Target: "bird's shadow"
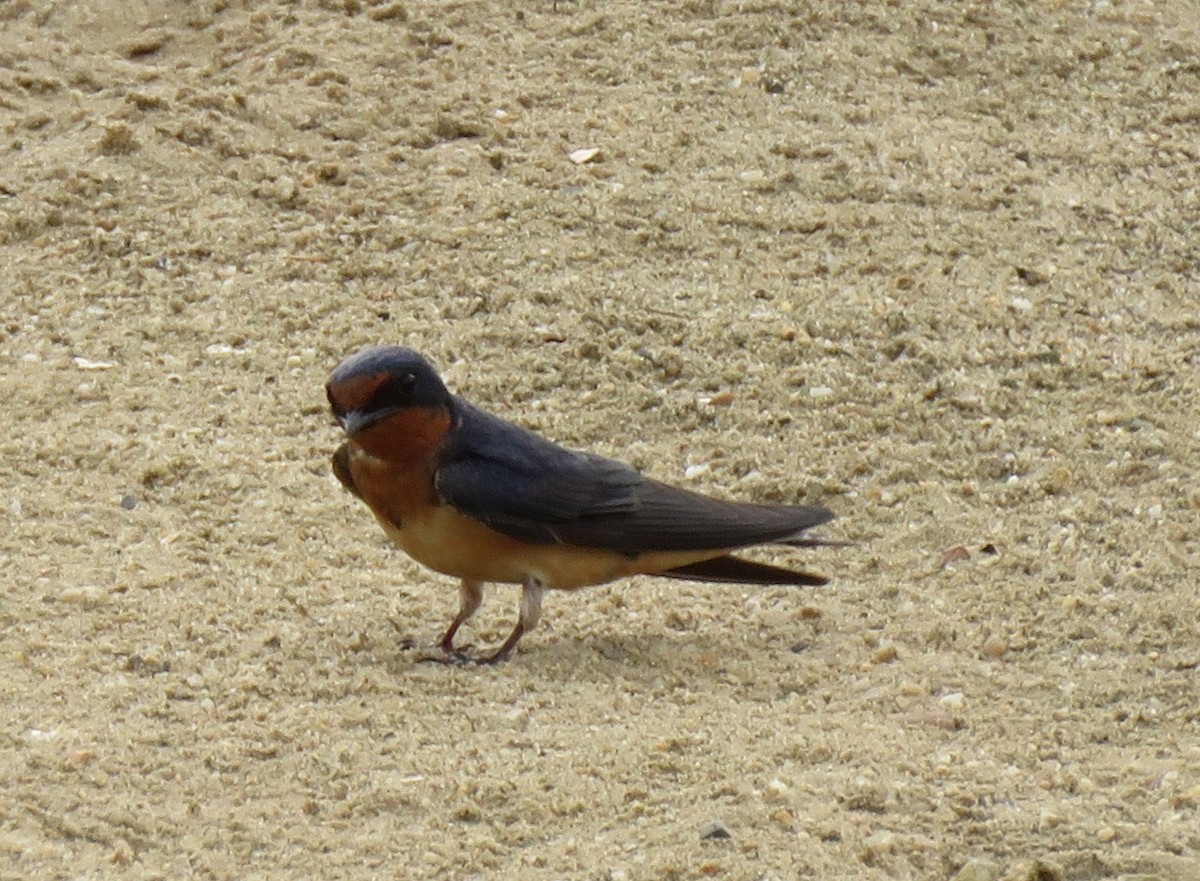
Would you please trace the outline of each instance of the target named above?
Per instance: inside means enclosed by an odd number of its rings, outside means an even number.
[[[435,668],[447,671],[447,675],[470,675],[495,670],[555,681],[611,683],[615,679],[656,683],[666,677],[688,682],[693,687],[706,681],[727,681],[731,666],[747,663],[792,666],[800,661],[797,647],[805,645],[799,633],[791,640],[777,634],[753,646],[741,641],[733,643],[719,635],[686,632],[667,635],[601,634],[576,638],[539,638],[535,633],[526,639],[510,659],[494,666],[465,663],[439,663],[446,658],[434,642],[405,638],[398,642],[390,659],[381,651],[376,659],[401,675],[415,668]],[[469,646],[468,654],[484,656],[495,647],[487,644]]]

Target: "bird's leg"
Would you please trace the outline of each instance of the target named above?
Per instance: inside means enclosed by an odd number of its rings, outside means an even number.
[[[484,582],[472,579],[462,579],[459,587],[460,601],[460,610],[441,639],[440,646],[448,655],[457,656],[462,656],[461,652],[454,647],[453,641],[458,630],[467,620],[471,618],[480,607],[483,600],[483,588]]]
[[[510,635],[495,653],[480,660],[476,663],[490,665],[507,660],[524,634],[536,628],[541,616],[541,603],[544,590],[543,584],[536,578],[528,575],[523,584],[518,621]]]

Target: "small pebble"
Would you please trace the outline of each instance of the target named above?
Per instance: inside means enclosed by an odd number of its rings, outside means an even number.
[[[790,792],[790,787],[784,781],[774,778],[768,782],[765,788],[768,796],[779,798],[786,796]]]
[[[700,831],[700,836],[701,840],[731,839],[733,837],[730,829],[723,823],[719,821],[714,821],[702,827]]]
[[[579,165],[586,164],[595,160],[599,156],[601,152],[599,148],[580,148],[569,153],[568,157],[572,163]]]
[[[965,698],[962,692],[952,692],[942,696],[938,700],[938,704],[943,708],[950,710],[959,710],[965,705]]]
[[[964,546],[960,545],[947,550],[943,555],[940,564],[940,568],[945,568],[956,562],[965,561],[970,559],[970,554]]]
[[[1063,611],[1068,612],[1073,612],[1085,607],[1085,602],[1080,596],[1073,594],[1059,598],[1058,603]]]
[[[66,763],[70,766],[75,767],[81,767],[87,765],[97,758],[97,753],[93,750],[85,749],[71,751],[67,753],[64,758]]]
[[[986,657],[993,659],[997,659],[1003,657],[1007,652],[1009,648],[1007,641],[1000,637],[992,636],[985,640],[982,646],[982,654]]]
[[[872,657],[873,664],[881,664],[893,662],[898,658],[898,650],[893,644],[885,644],[875,651]]]
[[[136,508],[138,504],[138,501],[136,497],[130,494],[127,494],[122,497],[120,504],[123,509],[128,510],[132,510]]]
[[[953,877],[952,881],[995,881],[999,876],[999,868],[995,863],[980,859],[967,860]]]
[[[1178,810],[1187,809],[1191,810],[1200,805],[1200,785],[1197,785],[1172,795],[1169,801],[1172,807]]]
[[[1040,812],[1037,827],[1038,831],[1046,831],[1060,826],[1063,822],[1063,818],[1059,815],[1048,809]]]
[[[136,853],[130,844],[121,838],[117,838],[113,844],[113,849],[109,855],[109,862],[118,865],[128,865],[135,859]]]
[[[743,67],[738,77],[743,85],[756,85],[762,80],[763,71],[756,67]]]
[[[76,356],[73,360],[77,367],[82,370],[89,371],[96,371],[109,369],[115,366],[114,362],[100,361],[96,361],[79,356]]]
[[[1058,467],[1051,470],[1043,475],[1040,482],[1043,490],[1049,494],[1061,494],[1068,486],[1071,479],[1071,470],[1065,467]]]
[[[867,500],[874,503],[885,506],[892,506],[897,500],[897,496],[894,491],[880,487],[876,485],[871,485],[864,490],[864,495]]]
[[[914,723],[930,726],[949,731],[960,730],[963,726],[961,720],[957,719],[952,713],[941,707],[914,706],[905,716]]]
[[[64,588],[57,598],[62,602],[75,605],[88,606],[98,606],[106,604],[109,598],[107,592],[101,587],[94,585],[84,585]]]
[[[897,839],[896,833],[886,830],[882,830],[865,837],[859,857],[866,862],[872,862],[880,856],[890,853],[895,850]]]

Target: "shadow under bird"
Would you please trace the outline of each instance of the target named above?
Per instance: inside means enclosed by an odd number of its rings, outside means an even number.
[[[389,345],[351,354],[334,369],[325,387],[332,412],[349,438],[333,455],[333,471],[343,485],[369,507],[387,534],[414,559],[431,569],[460,579],[460,609],[439,643],[449,661],[499,662],[508,658],[524,634],[537,627],[545,588],[571,590],[641,573],[697,581],[766,585],[822,585],[825,577],[742,559],[731,552],[764,543],[808,547],[824,543],[804,533],[834,516],[827,508],[739,503],[719,500],[646,478],[631,466],[589,453],[572,451],[477,408],[449,392],[431,364],[415,350]],[[522,584],[519,616],[513,631],[493,654],[470,659],[453,646],[456,633],[481,605],[486,581]]]

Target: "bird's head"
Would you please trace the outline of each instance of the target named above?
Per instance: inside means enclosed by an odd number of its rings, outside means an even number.
[[[431,364],[414,350],[397,346],[384,346],[360,351],[344,359],[332,372],[326,384],[326,393],[334,416],[350,439],[374,455],[384,458],[405,458],[425,451],[421,448],[439,442],[449,426],[452,397]]]

